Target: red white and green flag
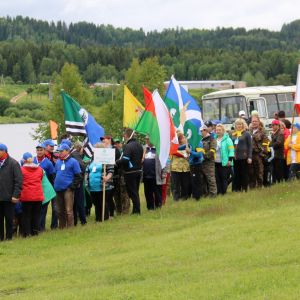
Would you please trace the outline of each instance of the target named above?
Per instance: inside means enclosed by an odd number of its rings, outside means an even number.
[[[299,63],[298,68],[297,81],[296,86],[296,90],[295,99],[294,106],[295,104],[295,109],[299,116],[300,116],[300,65]]]
[[[175,128],[172,119],[166,106],[164,102],[156,89],[153,94],[148,90],[144,87],[145,110],[140,120],[135,129],[135,131],[140,133],[149,135],[150,142],[156,147],[156,152],[159,156],[160,163],[162,168],[165,167],[170,154],[175,153],[178,148],[178,142]]]

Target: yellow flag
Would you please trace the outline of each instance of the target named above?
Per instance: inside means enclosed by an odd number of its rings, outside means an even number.
[[[124,100],[123,121],[123,125],[124,127],[128,127],[134,129],[136,125],[144,110],[144,108],[142,104],[136,99],[127,87],[128,86],[124,86]]]

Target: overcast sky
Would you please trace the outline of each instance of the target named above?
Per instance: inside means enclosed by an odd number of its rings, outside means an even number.
[[[189,28],[205,28],[209,29],[219,27],[244,27],[248,29],[255,28],[264,28],[272,30],[280,30],[282,24],[290,22],[300,17],[300,0],[243,0],[236,1],[220,0],[212,0],[208,1],[198,0],[149,0],[145,1],[141,0],[0,0],[0,16],[12,16],[21,15],[46,20],[63,20],[68,23],[82,21],[92,22],[98,24],[111,24],[117,27],[130,27],[136,29],[142,28],[147,31],[156,29],[160,30],[164,28],[178,27]]]

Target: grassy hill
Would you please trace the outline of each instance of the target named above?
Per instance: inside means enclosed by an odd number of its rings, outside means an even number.
[[[197,202],[190,200],[175,204],[170,198],[167,204],[161,211],[146,212],[144,205],[142,216],[130,216],[118,217],[103,224],[95,224],[92,216],[86,226],[63,231],[47,232],[35,238],[18,239],[0,244],[0,298],[27,299],[299,299],[300,243],[299,237],[300,219],[299,182],[281,184],[271,188],[242,194],[234,194],[230,193],[226,196]]]

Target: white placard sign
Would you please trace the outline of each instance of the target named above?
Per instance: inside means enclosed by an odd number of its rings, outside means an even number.
[[[99,163],[106,164],[110,164],[114,165],[115,163],[115,149],[111,148],[93,148],[94,154],[94,162]]]

